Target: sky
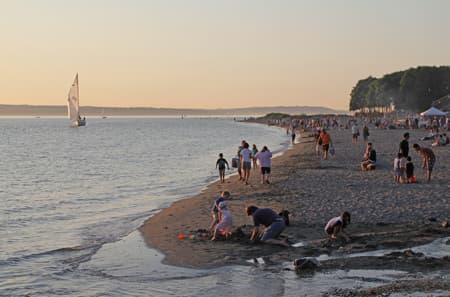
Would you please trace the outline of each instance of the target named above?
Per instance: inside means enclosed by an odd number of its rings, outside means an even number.
[[[76,1],[56,0],[0,0],[0,104],[65,105],[68,91],[77,72],[79,73],[80,93],[80,104],[94,106],[121,106],[187,108],[226,108],[260,106],[322,106],[347,110],[352,88],[358,80],[371,76],[380,77],[384,74],[413,67],[450,65],[450,17],[450,0],[376,0],[313,0],[309,1],[277,0],[80,0]]]

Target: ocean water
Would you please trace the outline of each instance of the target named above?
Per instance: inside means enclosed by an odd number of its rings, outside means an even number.
[[[267,145],[273,152],[286,149],[289,139],[281,129],[262,125],[241,123],[225,118],[125,118],[89,119],[87,127],[71,128],[67,120],[60,118],[1,118],[0,123],[0,165],[0,296],[209,296],[216,293],[221,295],[248,290],[250,295],[256,288],[268,286],[257,276],[250,276],[249,267],[230,267],[207,271],[184,269],[160,264],[163,255],[145,246],[137,229],[151,215],[176,200],[194,195],[216,178],[215,161],[221,151],[230,163],[241,140],[246,139],[250,144]]]

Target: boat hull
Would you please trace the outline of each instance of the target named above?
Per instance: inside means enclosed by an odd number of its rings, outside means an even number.
[[[78,120],[74,122],[74,126],[77,127],[86,126],[86,120]]]

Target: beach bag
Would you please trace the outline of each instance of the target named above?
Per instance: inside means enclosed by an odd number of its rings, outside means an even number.
[[[232,157],[232,167],[234,168],[238,168],[239,166],[239,159],[238,157],[234,157],[233,159]]]
[[[320,145],[322,145],[322,138],[319,138],[318,143]]]
[[[334,147],[331,147],[329,150],[330,155],[333,156],[335,155],[335,151]]]

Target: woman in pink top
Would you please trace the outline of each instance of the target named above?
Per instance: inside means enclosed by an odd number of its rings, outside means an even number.
[[[256,154],[256,157],[259,161],[261,169],[261,173],[262,179],[261,184],[266,184],[264,183],[270,184],[269,179],[271,171],[271,160],[272,154],[267,147],[268,146],[264,146],[262,150]]]

